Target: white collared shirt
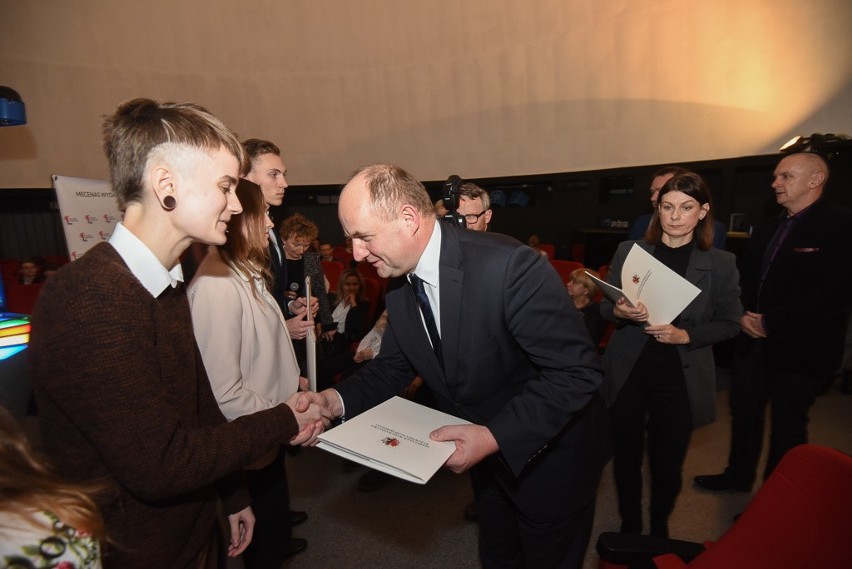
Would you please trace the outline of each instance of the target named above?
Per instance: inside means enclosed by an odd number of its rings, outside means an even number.
[[[438,288],[439,280],[440,253],[441,249],[442,234],[441,223],[436,222],[432,233],[426,247],[423,252],[413,273],[417,275],[424,283],[424,288],[430,302],[439,336],[442,336],[441,331],[440,306],[440,297]],[[422,313],[420,318],[423,319]]]
[[[153,297],[158,297],[168,286],[177,287],[183,280],[182,268],[179,262],[170,270],[166,269],[150,249],[135,235],[129,230],[124,227],[122,222],[118,222],[109,240],[110,244],[122,258],[132,273]]]

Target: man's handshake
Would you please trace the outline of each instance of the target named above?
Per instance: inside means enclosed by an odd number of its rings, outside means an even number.
[[[293,394],[286,402],[293,412],[300,428],[299,433],[289,441],[290,445],[313,446],[316,442],[318,436],[330,425],[331,421],[343,415],[342,400],[335,390],[328,389],[319,393],[307,391],[299,391]]]

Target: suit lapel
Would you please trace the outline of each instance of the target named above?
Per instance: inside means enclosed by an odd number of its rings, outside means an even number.
[[[705,280],[713,269],[711,255],[706,251],[702,251],[695,246],[691,254],[685,277],[688,281],[700,289],[704,290],[707,286]]]
[[[451,385],[457,376],[462,320],[463,272],[461,268],[462,255],[456,231],[445,227],[443,233],[440,259],[439,288],[441,299],[441,329],[444,364],[445,380],[451,392],[455,392]]]

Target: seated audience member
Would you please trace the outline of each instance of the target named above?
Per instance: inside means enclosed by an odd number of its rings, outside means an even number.
[[[335,259],[333,253],[333,246],[328,243],[321,243],[319,246],[320,261],[331,262],[338,261],[338,259]]]
[[[58,567],[64,569],[101,569],[101,544],[105,538],[103,520],[92,496],[96,488],[67,483],[35,455],[19,426],[5,409],[0,406],[0,564],[7,568],[44,567]]]
[[[571,274],[570,279],[566,284],[567,290],[573,301],[575,306],[580,312],[594,344],[598,346],[606,330],[606,323],[600,313],[600,305],[593,300],[598,288],[585,271],[590,273],[599,278],[598,272],[588,269],[576,269]]]
[[[540,239],[538,235],[534,234],[528,238],[528,246],[543,256],[547,258],[548,256],[547,252],[540,248]]]
[[[245,158],[235,134],[204,108],[190,103],[159,103],[145,98],[125,102],[103,122],[104,146],[110,167],[112,187],[125,218],[117,224],[109,242],[99,243],[79,259],[63,267],[45,284],[32,319],[34,332],[28,348],[44,449],[58,471],[75,483],[101,483],[105,489],[95,497],[113,546],[104,555],[104,566],[124,569],[160,567],[211,567],[216,560],[217,498],[221,497],[230,532],[228,555],[238,556],[250,543],[255,523],[240,471],[284,443],[311,443],[326,424],[312,394],[293,394],[286,403],[228,422],[218,408],[193,335],[189,307],[182,283],[179,257],[192,241],[218,245],[225,243],[228,219],[242,211],[234,190]]]
[[[368,361],[377,357],[380,351],[382,338],[388,322],[387,310],[384,310],[371,330],[364,337],[360,342],[353,357],[354,362],[359,364]]]
[[[336,333],[328,343],[326,354],[318,364],[318,381],[323,388],[330,387],[333,383],[333,378],[336,374],[350,369],[354,364],[351,348],[353,343],[361,340],[367,332],[369,309],[369,302],[364,296],[364,285],[362,276],[355,269],[348,269],[341,274],[338,286],[337,296],[339,300],[331,314],[336,325]]]
[[[42,273],[42,267],[43,263],[36,257],[30,257],[22,260],[20,265],[18,282],[25,285],[41,283],[44,282],[44,276]]]
[[[243,208],[242,214],[231,218],[228,224],[228,239],[224,244],[213,247],[201,263],[188,291],[194,331],[206,370],[219,407],[229,421],[259,411],[273,408],[287,400],[299,388],[299,368],[283,315],[271,292],[271,273],[269,269],[268,229],[274,226],[260,188],[246,180],[240,180],[236,193]],[[307,541],[298,538],[282,539],[290,533],[290,515],[289,492],[283,463],[286,447],[282,446],[246,469],[247,484],[256,520],[254,536],[244,555],[247,569],[277,566],[306,547]]]

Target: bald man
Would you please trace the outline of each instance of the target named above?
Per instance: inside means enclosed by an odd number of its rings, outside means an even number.
[[[772,187],[778,204],[784,208],[783,213],[759,226],[753,233],[741,273],[742,302],[746,311],[741,320],[742,331],[735,350],[730,398],[732,421],[731,443],[728,466],[722,474],[696,476],[695,483],[704,489],[750,491],[755,479],[763,440],[764,416],[767,404],[772,406],[769,456],[764,473],[765,480],[788,450],[808,441],[808,414],[821,382],[838,368],[842,354],[846,321],[852,302],[849,287],[852,273],[852,211],[829,204],[822,196],[829,174],[827,163],[816,154],[800,153],[785,156],[776,167]]]
[[[507,236],[463,229],[436,221],[434,207],[421,183],[399,167],[376,164],[362,169],[344,186],[337,211],[345,234],[352,237],[355,260],[372,264],[381,277],[407,277],[410,283],[387,292],[386,301],[389,317],[379,356],[346,380],[319,394],[335,417],[350,418],[403,391],[414,375],[420,375],[434,396],[438,408],[473,424],[443,426],[432,433],[433,440],[454,441],[456,449],[445,465],[455,472],[470,471],[479,514],[481,563],[484,568],[581,568],[592,528],[597,488],[601,471],[609,456],[606,414],[597,391],[602,379],[597,351],[555,271],[543,257]]]

